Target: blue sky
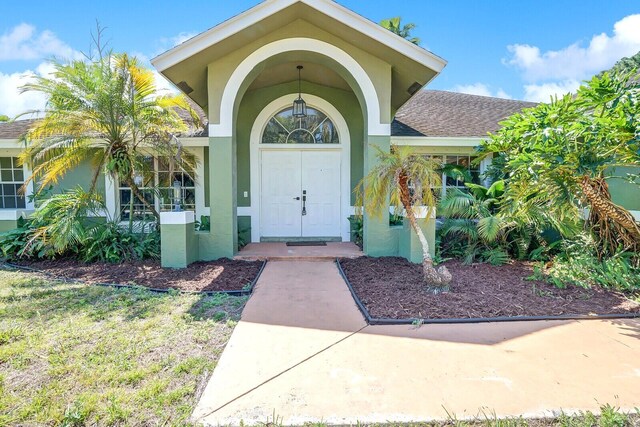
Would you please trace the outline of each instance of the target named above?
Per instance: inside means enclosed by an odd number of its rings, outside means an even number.
[[[575,90],[581,80],[611,65],[621,57],[640,51],[640,2],[633,0],[528,0],[455,1],[429,0],[406,0],[395,2],[379,0],[339,0],[341,4],[376,22],[391,16],[401,16],[405,22],[417,23],[415,35],[421,38],[423,46],[447,60],[449,64],[429,88],[522,99],[545,100],[552,94]],[[52,55],[73,56],[90,48],[90,34],[97,19],[106,30],[105,35],[113,49],[138,55],[147,60],[175,44],[257,4],[257,0],[192,0],[187,2],[114,0],[108,2],[79,0],[55,1],[11,1],[4,5],[0,20],[0,114],[14,115],[23,110],[40,106],[43,101],[33,94],[19,96],[17,88],[23,81],[27,72],[47,73],[46,59]]]

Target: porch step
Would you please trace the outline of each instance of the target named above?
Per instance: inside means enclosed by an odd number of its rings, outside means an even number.
[[[324,261],[333,260],[337,258],[356,258],[365,255],[358,246],[352,243],[344,242],[328,242],[326,246],[305,246],[289,247],[283,242],[268,242],[263,243],[251,243],[241,250],[233,259],[240,260],[253,261],[257,260],[278,261],[289,261],[295,260],[304,261]]]

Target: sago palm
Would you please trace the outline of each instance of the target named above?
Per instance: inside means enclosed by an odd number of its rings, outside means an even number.
[[[430,158],[414,154],[408,147],[394,147],[389,154],[376,147],[377,151],[377,163],[362,180],[357,187],[357,204],[370,214],[388,216],[387,206],[391,205],[395,209],[396,213],[405,215],[412,229],[417,235],[422,246],[423,258],[423,273],[425,281],[429,290],[435,292],[442,292],[448,290],[448,285],[451,280],[451,275],[445,267],[434,268],[428,242],[416,218],[416,207],[425,207],[433,210],[436,205],[436,198],[432,189],[441,187],[441,174],[439,170],[441,166]],[[429,211],[426,218],[432,218]]]
[[[90,184],[89,192],[94,192],[98,178],[102,172],[108,173],[130,187],[132,194],[158,219],[159,215],[154,206],[146,200],[134,178],[145,166],[145,157],[149,152],[168,158],[171,166],[182,164],[187,158],[180,156],[181,150],[175,134],[187,128],[174,108],[185,108],[197,121],[197,116],[183,97],[171,97],[159,96],[152,72],[141,67],[136,59],[123,54],[109,54],[90,61],[75,61],[68,63],[53,62],[54,70],[51,77],[37,76],[34,81],[22,87],[22,91],[32,91],[44,94],[48,100],[41,120],[36,121],[25,136],[26,149],[20,157],[22,161],[32,164],[33,175],[26,180],[38,183],[38,191],[58,181],[68,171],[87,159],[93,159],[95,168]]]

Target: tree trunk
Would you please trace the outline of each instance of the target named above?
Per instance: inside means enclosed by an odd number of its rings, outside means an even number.
[[[640,244],[640,228],[631,214],[625,209],[612,202],[606,182],[603,178],[597,178],[593,179],[587,176],[583,176],[580,185],[584,195],[591,207],[591,211],[590,219],[604,243],[610,250],[614,251],[619,244],[623,244],[627,249],[632,248],[637,249]],[[610,224],[614,228],[611,230]]]
[[[449,288],[449,284],[452,278],[451,275],[445,266],[442,266],[437,269],[433,267],[433,263],[428,242],[423,232],[416,219],[412,204],[410,192],[408,184],[408,177],[402,173],[399,178],[400,196],[401,200],[411,227],[416,233],[421,244],[423,253],[423,276],[429,291],[436,293],[448,292]]]

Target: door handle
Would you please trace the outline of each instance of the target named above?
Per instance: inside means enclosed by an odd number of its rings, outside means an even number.
[[[307,214],[306,207],[306,203],[307,195],[306,197],[307,191],[305,190],[303,190],[303,194],[302,198],[303,204],[302,212],[302,216],[306,216]]]
[[[295,197],[292,199],[299,201],[302,199],[299,197]]]

